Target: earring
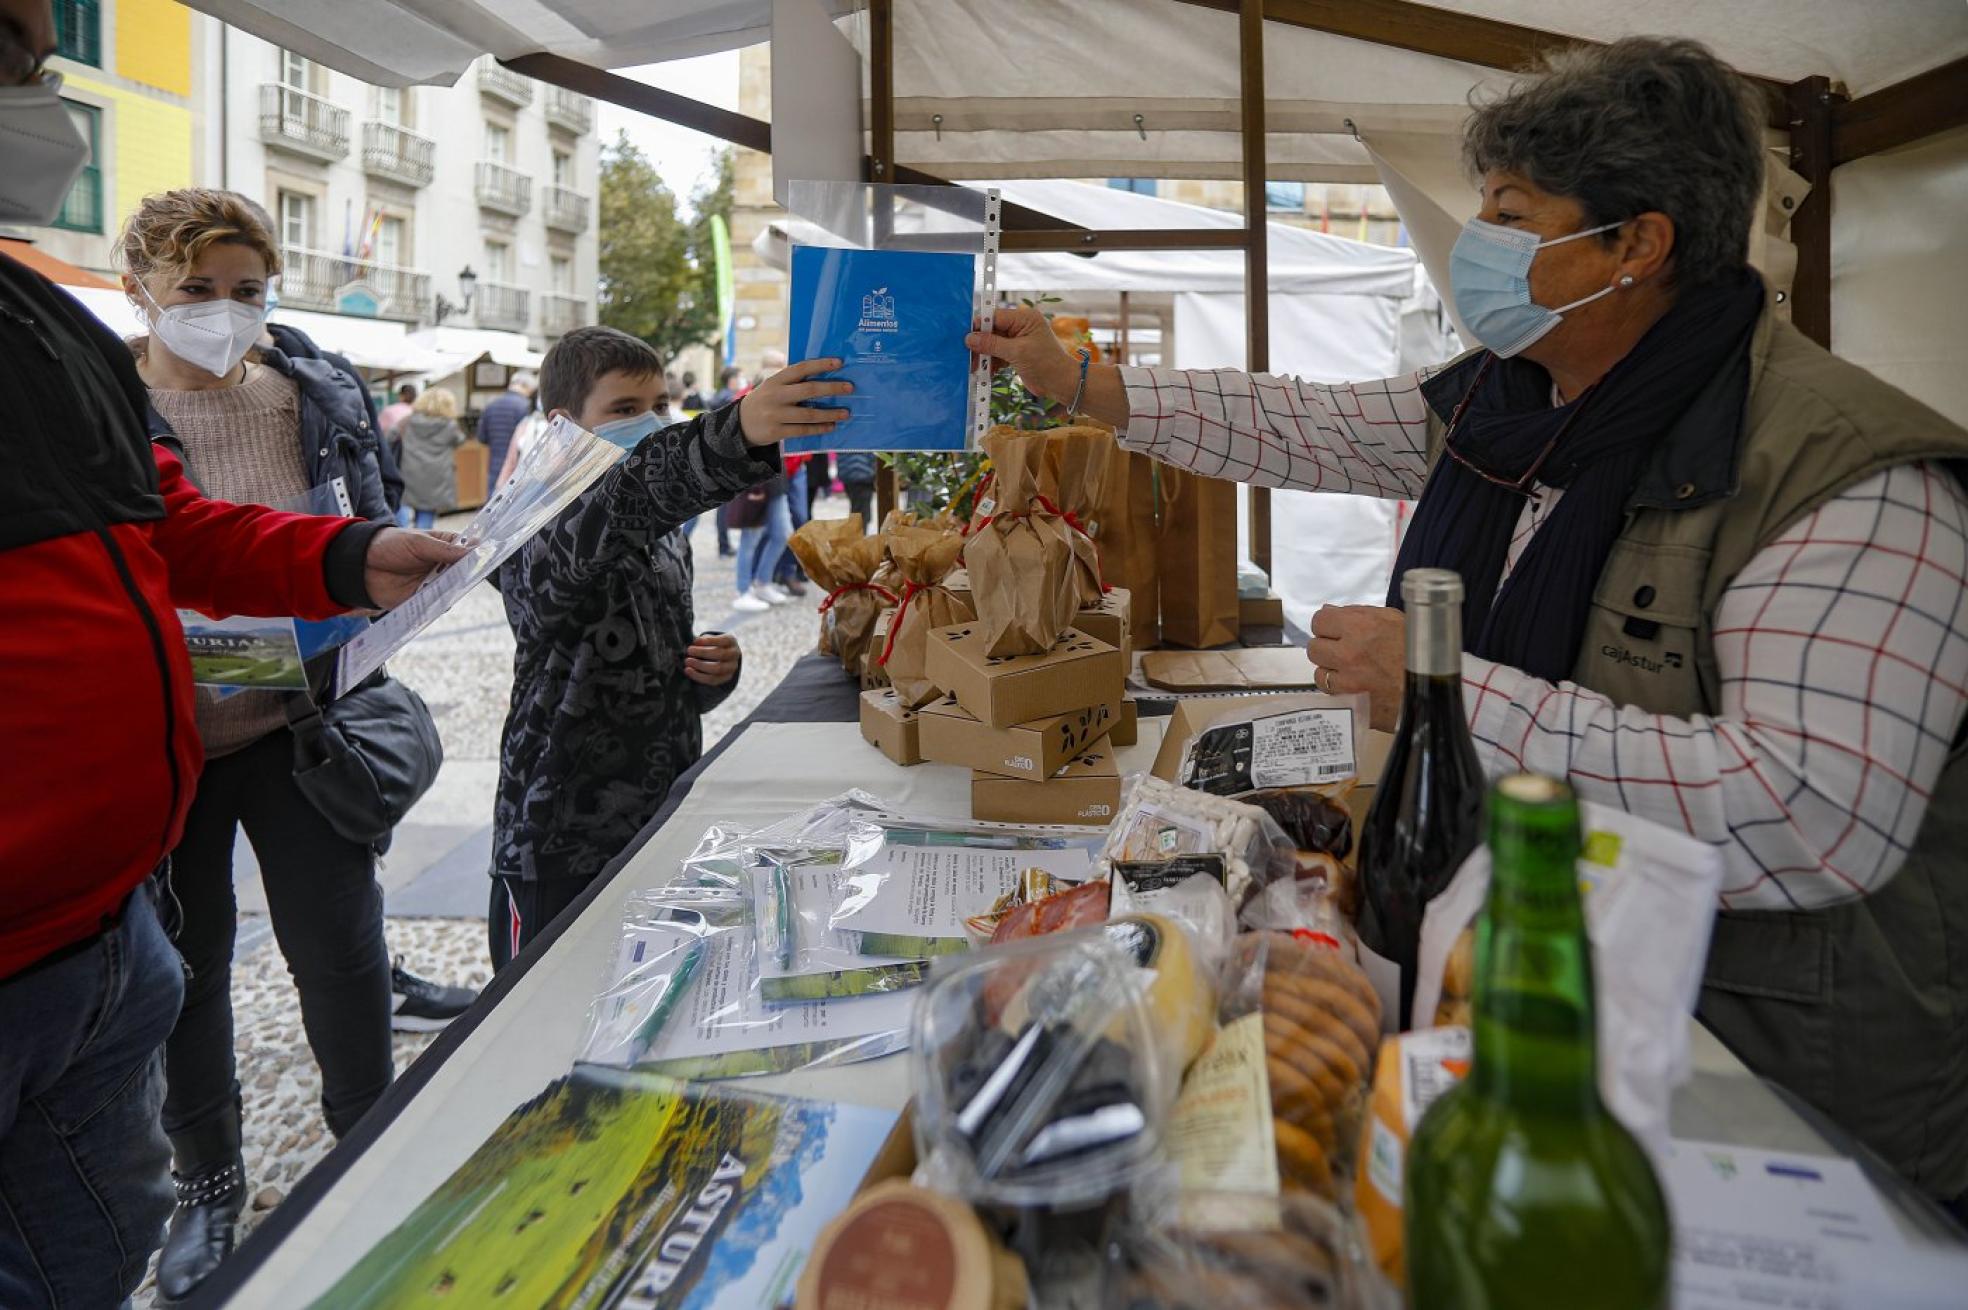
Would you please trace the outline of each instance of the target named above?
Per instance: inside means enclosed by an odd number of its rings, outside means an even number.
[[[1623,275],[1619,280],[1619,286],[1622,288],[1631,288],[1634,284],[1634,278],[1630,275]]]

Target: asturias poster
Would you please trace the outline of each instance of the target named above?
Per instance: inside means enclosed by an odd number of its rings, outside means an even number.
[[[468,1161],[312,1306],[312,1310],[506,1305],[557,1310],[709,1310],[710,1306],[771,1308],[789,1301],[806,1254],[826,1221],[843,1210],[896,1124],[895,1112],[678,1083],[652,1075],[580,1069],[516,1110]]]

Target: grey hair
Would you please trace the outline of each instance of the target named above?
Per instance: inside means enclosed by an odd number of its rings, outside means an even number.
[[[1542,189],[1577,201],[1589,226],[1622,221],[1655,210],[1672,218],[1675,230],[1671,272],[1674,282],[1694,286],[1720,278],[1745,266],[1751,227],[1764,180],[1760,100],[1753,88],[1698,41],[1631,36],[1608,45],[1558,50],[1496,100],[1476,105],[1463,134],[1463,162],[1474,175],[1500,170],[1522,173]]]

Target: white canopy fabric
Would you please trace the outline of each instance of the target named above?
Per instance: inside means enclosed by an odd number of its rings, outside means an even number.
[[[274,321],[301,330],[322,349],[343,355],[359,368],[398,374],[422,374],[455,371],[464,361],[447,363],[447,357],[410,341],[404,324],[381,319],[280,308],[275,310]],[[114,333],[127,339],[145,334],[149,326],[119,289],[64,287]]]
[[[1237,17],[1176,0],[894,0],[894,74],[898,162],[954,179],[1133,176],[1222,178],[1241,175]],[[382,84],[455,81],[478,56],[551,51],[605,67],[633,66],[760,41],[768,31],[772,0],[190,0],[192,5],[351,74]],[[1968,422],[1963,305],[1968,303],[1968,229],[1959,200],[1968,190],[1968,129],[1844,166],[1832,174],[1832,346],[1959,421]],[[1470,64],[1271,22],[1265,28],[1269,179],[1387,183],[1430,267],[1440,263],[1440,217],[1468,207],[1455,171],[1456,137],[1469,100],[1505,84],[1508,75]],[[1702,40],[1742,71],[1785,82],[1822,73],[1856,98],[1968,55],[1968,7],[1959,0],[1728,0],[1656,0],[1430,0],[1434,7],[1602,41],[1641,32]],[[1780,288],[1790,276],[1781,230],[1755,256]],[[1360,138],[1400,170],[1400,179],[1380,170]],[[855,0],[815,0],[835,15],[852,12]],[[1769,194],[1796,194],[1775,168]],[[847,23],[866,52],[864,25]]]
[[[436,326],[419,330],[407,337],[410,344],[428,351],[435,362],[449,366],[424,370],[435,376],[445,376],[482,357],[512,368],[537,369],[545,357],[542,353],[531,349],[524,334],[484,329]]]

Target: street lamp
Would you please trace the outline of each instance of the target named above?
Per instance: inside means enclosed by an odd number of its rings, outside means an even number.
[[[461,302],[454,302],[441,294],[437,295],[434,306],[434,323],[441,326],[446,318],[470,312],[478,280],[478,275],[468,263],[456,276]]]

